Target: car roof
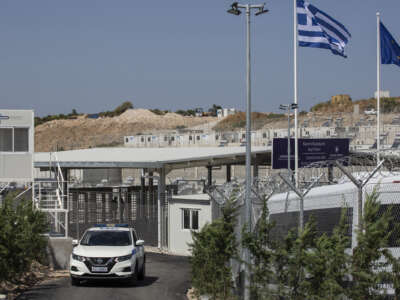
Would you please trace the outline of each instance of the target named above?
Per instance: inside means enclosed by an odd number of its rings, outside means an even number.
[[[91,227],[93,228],[89,228],[88,231],[128,231],[132,228],[120,227]]]

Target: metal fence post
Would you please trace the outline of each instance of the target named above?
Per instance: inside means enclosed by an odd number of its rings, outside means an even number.
[[[356,178],[347,170],[339,163],[335,161],[336,166],[352,181],[357,188],[358,190],[358,203],[357,201],[358,209],[358,225],[360,230],[362,230],[362,226],[363,206],[363,188],[376,173],[383,165],[385,161],[386,160],[382,160],[374,170],[370,173],[366,179],[362,181],[362,180]]]

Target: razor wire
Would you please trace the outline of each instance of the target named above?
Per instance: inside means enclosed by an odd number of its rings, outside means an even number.
[[[337,165],[339,165],[355,178],[358,182],[366,182],[371,173],[377,166],[377,162],[375,153],[358,153],[336,160],[328,160],[311,163],[299,169],[299,177],[298,191],[306,191],[321,186],[351,182],[351,180]],[[292,186],[288,185],[287,182],[292,182],[292,174],[281,170],[272,170],[264,177],[260,177],[254,178],[251,187],[252,224],[256,224],[261,213],[263,203],[276,194],[286,193],[285,207],[284,212],[288,212],[290,193],[295,193]],[[220,206],[224,205],[228,199],[231,199],[240,210],[243,210],[245,198],[245,180],[234,179],[221,185],[215,185],[209,186],[206,190],[212,200]],[[371,177],[380,179],[395,176],[400,176],[400,156],[389,154],[381,155],[383,162],[381,168]],[[238,214],[242,217],[242,211]]]

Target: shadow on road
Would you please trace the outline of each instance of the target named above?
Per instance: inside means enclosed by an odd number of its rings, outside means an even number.
[[[44,297],[47,293],[49,291],[53,291],[60,287],[59,286],[59,285],[55,283],[51,283],[53,284],[43,284],[35,286],[28,291],[22,294],[15,299],[18,300],[23,300],[30,299],[28,300],[39,299],[44,299]]]
[[[104,280],[90,280],[84,281],[80,284],[85,287],[111,287],[124,288],[128,288],[143,287],[151,285],[159,279],[159,277],[151,276],[146,276],[144,280],[142,281],[137,281],[132,285],[131,285],[125,281],[120,280],[116,281],[108,280],[110,281]]]

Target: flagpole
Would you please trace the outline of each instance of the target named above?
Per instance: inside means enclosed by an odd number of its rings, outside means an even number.
[[[297,10],[297,0],[294,0],[294,103],[298,105],[298,89],[297,72],[298,74],[297,68],[298,70],[297,61],[298,39],[297,33],[298,29]],[[294,121],[295,135],[295,183],[297,188],[298,186],[298,107],[296,107],[294,111],[295,115]]]
[[[297,0],[293,0],[293,4],[294,10],[293,14],[294,20],[294,45],[293,43],[294,49],[294,101],[295,107],[294,112],[295,116],[294,120],[295,136],[295,185],[298,189],[299,185],[298,166],[298,82],[297,78],[298,72],[298,27],[297,4]],[[303,229],[303,201],[304,200],[300,199],[299,227],[300,231],[304,230]]]
[[[381,80],[381,57],[380,36],[380,13],[378,12],[376,13],[377,19],[377,165],[379,164],[380,160],[380,92],[381,86],[380,88]]]

